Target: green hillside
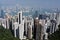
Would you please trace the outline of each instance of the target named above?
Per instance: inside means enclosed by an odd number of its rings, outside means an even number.
[[[58,30],[54,33],[50,35],[49,36],[49,40],[60,40],[60,25],[58,26],[59,28],[59,30]]]
[[[10,30],[6,29],[4,29],[1,25],[0,27],[0,40],[20,40],[17,38],[13,37],[13,36]]]

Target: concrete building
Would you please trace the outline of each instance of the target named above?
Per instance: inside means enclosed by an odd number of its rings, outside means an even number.
[[[27,35],[28,39],[32,39],[32,20],[28,22],[27,33]]]
[[[6,27],[6,19],[0,18],[0,25],[2,25],[5,29]]]
[[[11,18],[12,26],[12,31],[14,28],[13,27],[13,23],[18,22],[18,15],[16,15]]]
[[[6,19],[6,29],[9,29],[9,19]]]
[[[24,21],[24,30],[25,34],[23,35],[27,36],[27,18],[25,16]]]
[[[6,28],[9,29],[10,27],[10,23],[12,16],[7,13],[6,14],[4,18],[6,19]]]
[[[49,30],[47,30],[49,26],[47,22],[44,27],[44,33],[43,40],[48,40],[48,34],[47,31]]]
[[[39,21],[37,17],[34,21],[34,39],[37,40],[42,40],[42,36],[41,38],[42,34],[41,36],[42,31],[42,27],[40,23],[39,22]]]
[[[18,27],[18,23],[16,22],[14,23],[13,24],[14,32],[14,36],[17,37],[18,35],[17,36],[18,30],[17,32]]]
[[[19,28],[19,39],[25,39],[24,36],[24,21],[22,17],[22,11],[18,12],[18,22],[19,26],[18,24]]]
[[[60,13],[57,13],[56,18],[57,23],[56,27],[56,31],[58,28],[59,23],[60,25]]]
[[[50,21],[45,19],[38,19],[38,16],[34,21],[34,39],[37,40],[48,40],[48,33],[46,32],[48,27],[50,26]]]
[[[24,34],[28,39],[32,39],[32,30],[33,22],[33,18],[30,16],[25,16],[24,19]]]
[[[50,29],[50,34],[55,32],[56,28],[56,24],[57,24],[55,20],[51,20]]]
[[[3,9],[0,9],[0,18],[4,18],[5,14]]]
[[[18,22],[19,24],[22,23],[22,11],[18,12]]]
[[[19,23],[19,39],[24,39],[24,19],[20,25]]]

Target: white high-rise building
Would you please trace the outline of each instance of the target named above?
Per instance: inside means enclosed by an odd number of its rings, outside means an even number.
[[[48,33],[46,32],[49,25],[48,24],[47,22],[44,27],[44,39],[47,40],[48,40]]]
[[[16,16],[13,16],[11,22],[12,20],[12,31],[14,28],[13,27],[13,23],[18,22],[18,15],[14,15]]]
[[[57,12],[57,16],[55,17],[57,17],[57,21],[56,30],[58,29],[58,25],[60,24],[60,13],[58,14]]]
[[[3,19],[2,21],[2,25],[6,30],[6,19]]]
[[[19,39],[24,39],[24,19],[20,25],[19,23]]]
[[[48,33],[45,33],[45,40],[48,40]]]
[[[6,27],[6,19],[0,18],[0,25],[2,25],[5,29]]]
[[[29,16],[24,16],[24,34],[28,39],[32,39],[32,30],[33,22],[33,18]]]
[[[10,23],[12,17],[13,16],[9,15],[9,13],[6,13],[5,17],[6,21],[6,28],[9,29],[10,27],[9,23]]]
[[[21,11],[19,12],[18,13],[18,18],[19,30],[19,39],[24,39],[24,20],[22,20],[22,11]]]
[[[6,19],[6,28],[9,29],[9,19]]]
[[[17,37],[17,31],[16,31],[18,28],[18,23],[16,21],[13,25],[14,31],[14,36]]]
[[[50,27],[50,34],[54,33],[56,29],[56,24],[57,24],[55,20],[51,20]]]
[[[28,25],[28,38],[31,39],[32,39],[32,23],[31,21]]]
[[[24,17],[24,28],[25,34],[27,37],[27,19],[28,18]]]
[[[18,22],[19,24],[22,23],[22,11],[18,12]]]

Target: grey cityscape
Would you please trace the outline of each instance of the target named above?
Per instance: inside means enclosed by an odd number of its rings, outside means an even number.
[[[0,40],[60,40],[60,4],[59,6],[60,0],[0,0]]]

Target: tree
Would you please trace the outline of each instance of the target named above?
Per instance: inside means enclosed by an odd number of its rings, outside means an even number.
[[[49,40],[60,40],[60,29],[60,25],[58,25],[59,29],[59,30],[58,30],[54,33],[50,35],[49,34],[49,38],[48,36]]]
[[[2,28],[4,27],[2,26],[0,26],[0,40],[19,40],[19,39],[14,37],[11,32],[10,30]]]

